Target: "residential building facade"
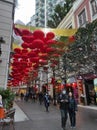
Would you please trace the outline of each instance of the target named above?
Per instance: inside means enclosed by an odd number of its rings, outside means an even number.
[[[75,28],[84,27],[85,27],[86,24],[91,22],[96,19],[97,19],[97,0],[76,0],[74,3],[74,7],[73,5],[74,10],[74,14]]]
[[[75,0],[75,1],[72,8],[71,9],[68,13],[60,23],[57,28],[74,28],[85,27],[86,24],[93,21],[93,20],[97,19],[97,1],[95,0]]]
[[[7,86],[8,73],[9,61],[11,48],[12,38],[12,30],[13,24],[14,14],[14,10],[15,0],[0,0],[0,37],[2,37],[3,38],[5,42],[4,44],[2,43],[0,43],[1,47],[1,49],[2,53],[0,57],[1,61],[0,66],[0,87],[6,88]]]

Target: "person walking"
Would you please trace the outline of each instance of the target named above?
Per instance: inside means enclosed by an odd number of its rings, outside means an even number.
[[[50,111],[48,110],[50,103],[50,97],[48,93],[46,91],[46,94],[44,96],[44,103],[46,110],[46,112]]]
[[[69,100],[68,99],[68,95],[66,91],[66,89],[63,89],[61,93],[59,94],[58,101],[59,106],[61,114],[61,125],[63,129],[64,130],[66,129],[66,124],[68,116],[68,104]]]
[[[69,115],[71,126],[71,128],[75,128],[76,126],[76,111],[78,110],[77,107],[77,103],[72,92],[69,92]]]
[[[40,106],[42,104],[43,100],[43,93],[41,92],[40,91],[38,95]]]

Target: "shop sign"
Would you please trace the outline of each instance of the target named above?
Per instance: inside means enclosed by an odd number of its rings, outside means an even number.
[[[97,102],[97,78],[95,78],[94,81],[94,87],[96,95],[96,104]]]

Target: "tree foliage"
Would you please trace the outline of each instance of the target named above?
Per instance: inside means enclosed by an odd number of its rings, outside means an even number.
[[[75,71],[81,73],[86,73],[93,72],[97,71],[96,69],[97,63],[97,20],[96,20],[91,23],[87,24],[85,28],[79,28],[76,34],[75,35],[76,41],[72,44],[69,46],[69,52],[66,52],[64,55],[64,59],[66,56],[67,60],[67,64],[66,65],[64,61],[64,66],[67,66],[67,70],[70,72],[71,71]]]
[[[55,28],[59,25],[59,24],[69,11],[71,9],[73,2],[73,0],[64,0],[64,1],[63,5],[58,4],[58,6],[57,4],[54,10],[54,13],[53,13],[48,21],[48,27]]]

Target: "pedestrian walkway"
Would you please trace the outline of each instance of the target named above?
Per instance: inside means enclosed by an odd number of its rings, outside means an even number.
[[[61,126],[61,122],[60,111],[56,106],[52,105],[50,106],[49,111],[50,112],[46,112],[45,109],[44,105],[41,105],[37,102],[30,102],[32,101],[26,102],[19,101],[15,103],[14,106],[16,108],[15,121],[15,130],[22,130],[20,129],[27,130],[62,130]],[[77,126],[75,130],[96,130],[97,128],[97,117],[96,115],[97,111],[96,107],[80,106],[80,104],[78,109],[77,116]],[[65,130],[70,130],[70,126],[69,117],[67,123],[67,129]]]
[[[14,102],[14,107],[16,110],[15,118],[15,122],[17,122],[29,120],[29,118],[27,116],[19,106],[15,103]],[[81,107],[87,109],[97,110],[97,106],[88,106],[78,105],[78,107]]]
[[[97,106],[92,105],[90,106],[89,106],[85,105],[87,106],[82,105],[78,105],[78,107],[80,107],[88,109],[97,110]]]
[[[22,109],[21,111],[21,109],[15,102],[14,104],[14,108],[16,109],[15,118],[15,122],[17,122],[29,120],[29,119],[25,113],[24,113]]]

